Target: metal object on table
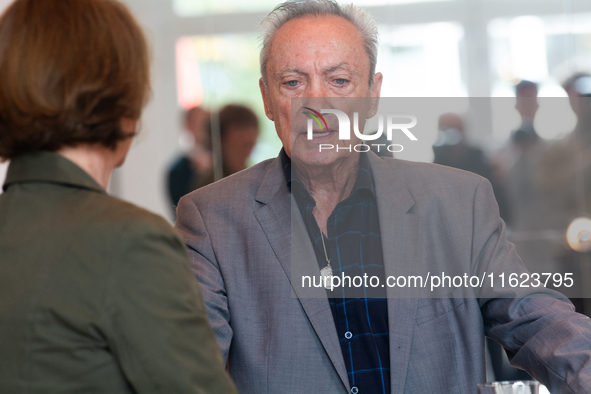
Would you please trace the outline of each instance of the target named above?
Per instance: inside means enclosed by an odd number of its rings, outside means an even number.
[[[540,387],[539,382],[535,381],[506,381],[502,382],[497,382],[478,384],[478,394],[540,394]]]

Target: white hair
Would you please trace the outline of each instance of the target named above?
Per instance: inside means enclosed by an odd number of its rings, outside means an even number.
[[[369,86],[372,88],[377,59],[378,32],[376,24],[373,18],[366,12],[362,9],[352,4],[340,6],[335,0],[290,0],[278,5],[270,14],[261,21],[260,28],[262,35],[262,47],[260,55],[260,69],[262,78],[265,88],[269,87],[266,69],[269,58],[270,46],[272,40],[277,31],[286,23],[291,20],[303,17],[312,16],[333,15],[341,17],[353,24],[362,37],[365,51],[369,58],[370,64]]]

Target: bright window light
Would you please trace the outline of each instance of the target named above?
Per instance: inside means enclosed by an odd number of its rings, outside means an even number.
[[[377,67],[377,71],[381,71],[384,75],[382,90],[382,96],[389,97],[462,97],[467,95],[461,76],[460,57],[460,44],[463,37],[463,29],[459,24],[453,23],[441,22],[439,23],[399,26],[381,26],[380,31],[380,46]]]
[[[544,23],[540,18],[532,16],[516,17],[510,23],[510,51],[512,71],[515,78],[536,81],[542,80],[548,76],[547,58],[546,49],[546,38],[544,30]]]

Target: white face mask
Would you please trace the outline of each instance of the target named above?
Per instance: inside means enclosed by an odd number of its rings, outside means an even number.
[[[438,138],[436,142],[435,142],[433,146],[447,146],[456,145],[460,143],[463,139],[463,135],[458,129],[454,128],[446,128],[448,129],[438,130]]]

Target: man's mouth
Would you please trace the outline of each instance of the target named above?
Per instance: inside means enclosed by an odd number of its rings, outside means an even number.
[[[327,136],[330,134],[330,131],[326,131],[324,132],[313,132],[313,138],[319,138]]]
[[[321,129],[317,128],[319,129],[312,129],[312,137],[310,140],[329,138],[333,134],[338,131],[331,129]],[[306,138],[308,138],[308,131],[304,132],[302,129],[301,134]]]

